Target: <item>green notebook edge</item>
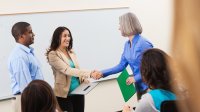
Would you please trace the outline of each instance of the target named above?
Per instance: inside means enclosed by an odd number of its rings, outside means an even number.
[[[126,69],[125,68],[119,76],[118,75],[117,81],[123,97],[125,102],[126,102],[136,93],[136,89],[134,85],[133,84],[129,85],[126,84],[126,80],[129,76],[129,75]]]

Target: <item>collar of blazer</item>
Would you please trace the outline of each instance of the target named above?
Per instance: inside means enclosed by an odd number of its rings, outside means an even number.
[[[68,59],[66,55],[59,49],[57,49],[56,52],[62,61],[63,60],[66,64],[70,65],[69,60],[71,59]],[[79,68],[76,58],[73,52],[74,51],[70,52],[68,50],[68,53],[76,68]]]

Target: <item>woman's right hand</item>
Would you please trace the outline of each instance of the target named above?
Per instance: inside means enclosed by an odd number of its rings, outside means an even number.
[[[86,78],[84,80],[83,78],[83,83],[86,83],[87,84],[91,82]]]
[[[131,109],[129,105],[124,105],[122,112],[131,112]]]
[[[90,77],[96,80],[97,80],[103,77],[103,74],[99,71],[95,70],[91,72]]]
[[[129,77],[128,77],[126,81],[126,84],[129,85],[136,82],[135,81],[135,80],[133,76]]]

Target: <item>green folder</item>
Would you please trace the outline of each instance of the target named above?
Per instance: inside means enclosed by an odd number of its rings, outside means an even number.
[[[122,73],[121,73],[117,79],[118,84],[120,88],[122,94],[125,102],[126,102],[136,93],[136,89],[134,85],[132,84],[128,85],[127,86],[126,81],[129,76],[129,75],[126,69],[124,69]]]

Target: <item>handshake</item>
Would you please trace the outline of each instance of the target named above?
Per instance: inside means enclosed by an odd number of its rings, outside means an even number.
[[[95,70],[91,72],[90,77],[96,80],[97,80],[103,77],[103,74],[99,71]]]

